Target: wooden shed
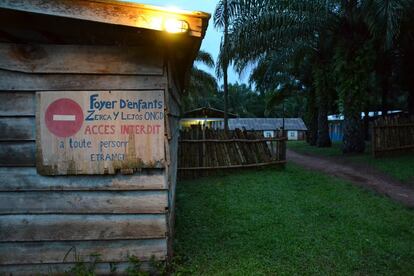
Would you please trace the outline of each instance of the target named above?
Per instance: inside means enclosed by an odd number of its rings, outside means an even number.
[[[198,12],[172,12],[162,8],[123,2],[95,0],[24,0],[20,1],[2,0],[0,6],[0,273],[27,274],[64,272],[79,258],[86,261],[92,252],[100,255],[99,272],[109,272],[109,264],[116,264],[120,272],[127,264],[128,256],[135,256],[145,263],[153,256],[159,260],[164,260],[170,255],[174,221],[174,196],[177,166],[177,144],[179,131],[180,97],[184,90],[191,67],[207,28],[209,14]]]

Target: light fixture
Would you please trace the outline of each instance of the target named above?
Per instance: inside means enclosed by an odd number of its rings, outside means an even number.
[[[149,26],[150,24],[150,28],[156,30],[162,30],[163,28],[163,18],[161,17],[152,17]]]
[[[188,23],[183,20],[181,20],[173,18],[166,18],[164,22],[164,30],[169,33],[183,33],[188,31],[189,27]]]

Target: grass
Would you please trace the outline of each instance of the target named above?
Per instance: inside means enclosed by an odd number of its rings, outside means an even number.
[[[284,173],[271,170],[254,171],[231,175],[180,182],[177,189],[177,207],[175,251],[179,261],[176,274],[207,275],[350,275],[411,275],[414,270],[414,212],[403,207],[385,198],[322,174],[305,170],[289,163]]]
[[[328,157],[341,157],[351,162],[357,163],[363,163],[371,166],[389,175],[398,180],[410,183],[414,183],[414,154],[408,155],[408,154],[399,156],[375,158],[371,155],[369,147],[366,153],[358,155],[343,156],[341,149],[341,143],[333,143],[332,148],[320,148],[312,146],[303,141],[288,141],[288,148],[292,149],[298,152]]]

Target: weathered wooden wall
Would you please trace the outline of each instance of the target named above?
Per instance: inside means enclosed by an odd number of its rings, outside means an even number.
[[[0,44],[0,244],[0,273],[47,273],[67,270],[75,260],[74,250],[87,261],[91,253],[100,253],[102,262],[98,267],[99,272],[109,272],[109,263],[118,263],[121,269],[126,266],[127,256],[133,254],[145,262],[153,256],[160,260],[166,259],[168,240],[172,231],[174,197],[178,132],[179,101],[176,87],[169,81],[163,53],[156,49],[125,48],[118,46],[93,46],[29,45],[4,43]],[[144,169],[131,175],[99,176],[62,176],[50,177],[37,175],[35,167],[35,139],[36,135],[35,112],[36,108],[35,91],[55,91],[57,90],[164,90],[168,106],[166,111],[165,144],[167,163],[164,169]]]
[[[168,215],[168,230],[169,236],[168,245],[168,257],[172,257],[173,253],[173,239],[174,233],[175,211],[175,194],[177,178],[178,156],[178,142],[180,133],[179,129],[180,115],[181,111],[180,93],[181,89],[174,78],[174,64],[169,63],[167,68],[168,72],[168,93],[166,93],[166,98],[168,109],[165,124],[166,122],[166,146],[167,164],[166,168],[168,177],[169,191],[168,200],[170,208]]]

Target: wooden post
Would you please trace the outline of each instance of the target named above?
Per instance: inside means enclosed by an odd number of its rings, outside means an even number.
[[[372,154],[375,159],[376,157],[376,139],[377,129],[375,125],[373,125],[372,128],[373,128],[372,131],[372,136],[371,141],[372,139],[372,146],[371,144],[372,149],[370,150],[372,150]]]
[[[202,146],[202,165],[205,166],[206,166],[206,145],[205,138],[206,140],[205,125],[205,120],[203,121],[202,130],[202,141],[203,139]]]

